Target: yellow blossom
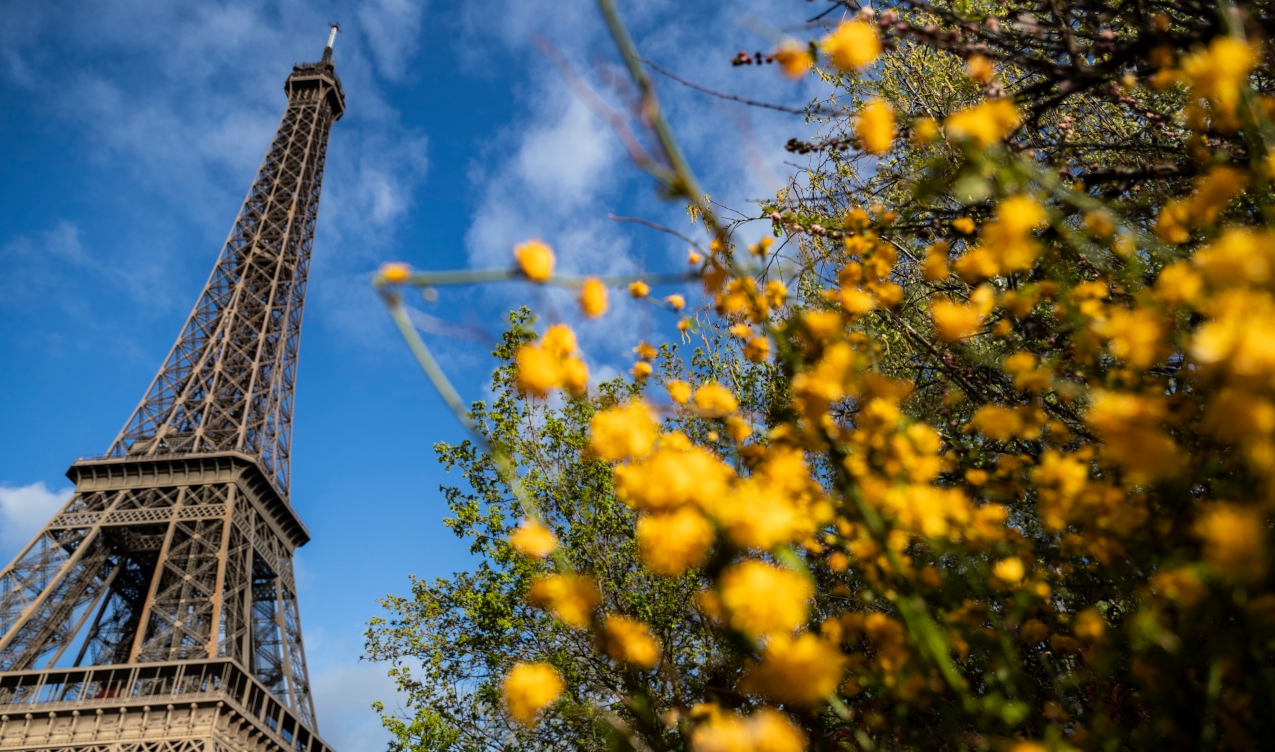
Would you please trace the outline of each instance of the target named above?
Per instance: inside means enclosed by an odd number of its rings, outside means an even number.
[[[841,680],[847,661],[846,656],[833,644],[807,632],[794,639],[776,636],[766,646],[762,652],[760,661],[749,668],[741,685],[747,691],[763,694],[782,702],[810,706],[819,704],[835,691]]]
[[[633,351],[641,360],[653,360],[657,354],[657,350],[649,343],[644,341],[640,341]]]
[[[582,310],[587,317],[595,318],[604,314],[608,307],[606,287],[597,278],[589,278],[583,283],[579,299]]]
[[[796,573],[750,558],[727,569],[719,579],[720,602],[728,623],[735,630],[754,638],[764,635],[781,635],[790,634],[805,622],[809,602],[813,595],[813,587],[807,579]]]
[[[937,137],[939,133],[939,127],[937,121],[929,117],[921,117],[914,122],[912,128],[912,138],[914,142],[920,145],[927,145],[933,142]]]
[[[691,389],[690,385],[683,381],[674,379],[666,381],[665,386],[671,400],[678,405],[685,404],[690,398],[691,394]]]
[[[665,301],[669,306],[675,310],[682,310],[685,306],[685,299],[683,295],[679,294],[673,294],[666,297]]]
[[[623,406],[615,407],[596,413],[590,422],[589,447],[598,456],[609,461],[623,460],[646,455],[653,449],[657,433],[656,419],[649,406],[640,399]]]
[[[1267,520],[1258,510],[1233,504],[1216,504],[1210,506],[1196,523],[1195,530],[1204,543],[1204,560],[1226,578],[1240,582],[1255,582],[1265,575],[1267,564],[1266,535],[1268,528]]]
[[[635,533],[642,560],[651,570],[664,575],[676,576],[702,563],[715,536],[712,524],[696,509],[685,506],[668,513],[642,515],[637,521]]]
[[[1072,632],[1078,638],[1087,642],[1095,642],[1102,638],[1106,627],[1105,619],[1094,607],[1082,611],[1076,615],[1072,625]]]
[[[927,281],[934,282],[942,281],[948,277],[950,272],[948,261],[949,245],[944,242],[937,242],[928,247],[922,268],[922,274]]]
[[[740,482],[732,493],[721,498],[711,509],[729,539],[739,547],[767,550],[809,535],[814,530],[814,524],[800,503],[782,488],[763,479],[753,478]]]
[[[1018,126],[1020,122],[1019,115],[1013,103],[1008,99],[997,99],[983,102],[973,107],[955,113],[948,117],[945,127],[950,138],[961,140],[968,140],[985,149],[1011,134]]]
[[[960,217],[952,221],[952,227],[962,234],[967,235],[972,234],[975,229],[975,223],[970,217]]]
[[[547,396],[550,390],[559,386],[562,380],[560,359],[541,348],[534,345],[525,345],[517,351],[515,360],[517,372],[516,383],[520,391],[540,397]]]
[[[733,471],[712,453],[700,447],[691,445],[683,434],[671,434],[665,436],[655,451],[645,459],[618,466],[614,472],[615,488],[620,499],[642,510],[663,510],[688,504],[706,508],[726,492]]]
[[[829,59],[833,66],[843,71],[860,71],[871,65],[881,53],[881,42],[874,27],[857,20],[841,23],[829,36],[823,39],[820,46]]]
[[[752,740],[747,727],[737,713],[724,713],[719,711],[710,714],[708,718],[698,724],[691,736],[691,752],[753,752]]]
[[[650,287],[644,282],[639,280],[630,284],[628,288],[631,296],[636,299],[644,298],[650,293]]]
[[[532,240],[515,247],[514,252],[519,267],[523,274],[530,280],[540,282],[546,281],[552,276],[555,260],[553,251],[549,246],[538,240]]]
[[[550,610],[559,620],[576,629],[585,629],[589,624],[591,613],[601,602],[601,594],[592,579],[588,577],[575,575],[553,574],[535,579],[528,592],[528,599],[532,604]]]
[[[1162,401],[1148,397],[1098,390],[1094,394],[1087,420],[1103,442],[1103,457],[1125,469],[1128,483],[1137,484],[1171,476],[1180,468],[1179,451],[1172,438],[1164,431],[1165,407]]]
[[[525,518],[510,536],[510,546],[523,555],[539,559],[547,558],[557,547],[558,541],[552,531],[537,521]]]
[[[956,303],[944,298],[939,298],[931,301],[930,310],[935,330],[939,338],[947,342],[953,342],[970,337],[978,333],[982,325],[983,317],[974,306]]]
[[[1249,44],[1223,34],[1214,38],[1206,50],[1198,50],[1183,57],[1180,66],[1193,94],[1208,99],[1217,113],[1223,116],[1234,116],[1239,100],[1240,87],[1244,84],[1258,59],[1257,52]]]
[[[888,103],[879,99],[872,99],[863,107],[855,121],[855,132],[864,151],[877,155],[885,154],[892,145],[896,132],[894,112]]]
[[[650,363],[646,361],[640,361],[635,363],[632,369],[632,375],[635,380],[641,380],[650,376],[653,371],[653,369]]]
[[[969,77],[978,83],[985,84],[991,82],[995,75],[995,66],[989,58],[979,54],[973,54],[966,61],[966,72]]]
[[[805,752],[807,741],[804,734],[786,715],[769,708],[763,708],[750,715],[746,721],[752,742],[752,752]]]
[[[738,402],[734,394],[725,387],[715,382],[710,382],[699,387],[694,393],[694,405],[699,415],[708,418],[717,418],[724,417],[733,413],[738,409]]]
[[[564,684],[558,672],[551,665],[543,663],[517,663],[505,678],[502,686],[505,705],[511,717],[524,726],[534,726],[541,711],[556,701],[563,692]]]
[[[770,345],[769,340],[763,337],[754,337],[747,342],[743,350],[744,357],[752,362],[759,363],[765,361],[769,357]]]
[[[380,276],[387,282],[393,284],[399,284],[407,281],[412,275],[411,269],[407,264],[401,263],[387,263],[382,265],[379,271]]]
[[[773,59],[778,63],[785,76],[791,79],[801,78],[809,69],[812,63],[811,57],[808,48],[793,40],[785,40],[772,55]]]
[[[1021,581],[1025,573],[1025,569],[1022,560],[1017,557],[1010,557],[999,561],[992,567],[992,574],[999,580],[1007,584],[1016,584]]]
[[[587,387],[588,372],[584,362],[575,356],[576,342],[574,331],[563,325],[554,325],[536,342],[525,344],[519,348],[515,355],[516,372],[515,381],[517,388],[523,393],[544,398],[553,388],[565,388],[574,393],[582,393]]]
[[[660,651],[659,645],[646,624],[638,620],[623,616],[609,615],[604,618],[601,639],[602,650],[616,661],[651,668],[658,662]]]

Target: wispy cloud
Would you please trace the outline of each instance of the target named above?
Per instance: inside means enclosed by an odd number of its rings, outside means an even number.
[[[49,489],[42,481],[23,486],[0,485],[0,567],[6,566],[70,497],[73,489]]]

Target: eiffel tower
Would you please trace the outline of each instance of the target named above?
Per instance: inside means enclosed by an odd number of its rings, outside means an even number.
[[[175,345],[145,396],[104,456],[77,460],[66,474],[76,484],[72,498],[0,574],[0,750],[91,750],[95,752],[329,751],[318,735],[305,658],[292,564],[293,551],[310,539],[289,498],[291,429],[299,336],[329,131],[344,109],[344,95],[332,61],[335,24],[320,62],[295,65],[285,84],[288,106],[214,269]]]

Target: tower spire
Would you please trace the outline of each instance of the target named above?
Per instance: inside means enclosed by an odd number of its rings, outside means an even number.
[[[203,292],[154,381],[104,457],[77,461],[68,472],[76,490],[68,503],[0,574],[0,749],[44,750],[54,739],[59,750],[142,749],[130,740],[162,741],[169,752],[250,748],[264,752],[329,752],[317,735],[291,558],[310,536],[289,502],[292,413],[301,323],[329,132],[344,111],[344,96],[332,62],[330,39],[321,63],[295,65],[285,84],[288,106]]]
[[[322,57],[322,62],[326,63],[330,61],[332,56],[333,46],[337,35],[340,31],[339,24],[335,23],[330,24],[331,29],[327,44]]]

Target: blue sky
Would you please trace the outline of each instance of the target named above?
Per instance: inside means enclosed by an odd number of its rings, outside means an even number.
[[[309,291],[296,406],[292,500],[314,537],[297,555],[304,634],[322,735],[343,752],[385,747],[371,700],[396,704],[382,668],[359,661],[364,623],[378,612],[377,597],[406,591],[408,573],[432,579],[468,566],[466,549],[439,523],[446,512],[438,486],[453,482],[434,461],[433,443],[460,439],[459,428],[415,368],[366,281],[384,260],[403,260],[424,269],[507,265],[513,243],[539,236],[558,248],[564,270],[595,273],[683,268],[686,245],[636,225],[611,223],[607,213],[638,215],[691,232],[683,207],[659,202],[609,129],[576,98],[529,39],[536,32],[553,41],[610,102],[619,99],[599,81],[615,58],[596,10],[588,0],[486,0],[479,2],[234,0],[176,3],[166,0],[51,1],[10,6],[0,29],[0,287],[0,559],[7,562],[70,492],[63,472],[76,457],[103,453],[149,384],[201,289],[284,108],[282,85],[293,63],[319,57],[330,20],[342,22],[335,57],[347,94],[347,115],[333,127]],[[777,25],[797,23],[823,6],[798,0],[740,0],[728,3],[646,0],[620,4],[645,55],[708,86],[771,101],[800,105],[815,90],[783,80],[773,66],[732,68],[728,60],[740,49],[769,49],[757,19]],[[755,215],[755,199],[772,195],[792,169],[783,142],[812,133],[798,118],[721,103],[661,79],[660,92],[712,198]],[[660,313],[619,298],[610,316],[579,328],[594,373],[604,376],[625,368],[636,340],[672,323]],[[520,285],[444,293],[440,303],[419,307],[441,317],[498,330],[500,313],[521,303],[552,304],[571,320],[570,307]],[[479,399],[492,365],[480,343],[432,339],[466,398]],[[768,223],[753,223],[749,235],[768,232]]]

